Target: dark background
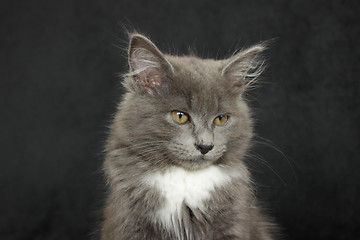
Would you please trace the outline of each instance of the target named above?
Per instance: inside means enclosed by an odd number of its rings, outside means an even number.
[[[252,150],[264,159],[249,159],[249,163],[258,184],[257,193],[265,204],[267,211],[283,229],[285,239],[360,239],[360,206],[358,202],[360,195],[360,128],[360,82],[359,77],[360,1],[287,1],[188,1],[94,1],[1,1],[0,6],[0,187],[0,239],[89,239],[99,223],[105,190],[101,168],[103,159],[102,150],[109,121],[122,92],[120,81],[116,74],[127,70],[126,53],[115,46],[127,47],[123,26],[148,34],[161,50],[172,53],[187,53],[188,46],[197,48],[199,56],[225,58],[237,48],[269,39],[275,39],[267,53],[269,66],[264,75],[262,86],[251,93],[250,99],[256,114],[258,135],[268,139],[286,154],[287,158],[263,140]]]

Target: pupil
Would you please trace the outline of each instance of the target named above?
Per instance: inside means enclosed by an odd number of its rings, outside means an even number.
[[[220,116],[218,117],[220,122],[221,120],[222,122],[223,117],[224,116]]]
[[[178,113],[179,120],[180,119],[184,116],[183,115],[182,113]]]

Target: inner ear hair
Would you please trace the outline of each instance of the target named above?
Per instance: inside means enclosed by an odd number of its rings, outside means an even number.
[[[156,46],[153,42],[146,37],[140,34],[136,33],[134,34],[130,34],[130,39],[128,55],[129,64],[130,68],[132,71],[136,71],[131,61],[135,58],[134,57],[133,53],[137,55],[138,59],[142,59],[142,64],[147,65],[155,67],[169,67],[173,72],[173,68],[172,66],[166,59],[159,49]]]
[[[258,44],[246,49],[241,51],[228,59],[225,64],[221,72],[222,76],[227,78],[233,82],[234,87],[247,87],[253,84],[256,80],[261,74],[264,70],[265,66],[264,65],[264,61],[261,56],[261,54],[266,48],[266,43],[261,43],[263,44]]]
[[[126,75],[131,77],[137,89],[144,91],[153,95],[160,92],[167,87],[167,77],[168,72],[173,70],[171,65],[157,47],[147,38],[142,35],[138,34],[133,34],[130,39],[128,57],[130,72]]]

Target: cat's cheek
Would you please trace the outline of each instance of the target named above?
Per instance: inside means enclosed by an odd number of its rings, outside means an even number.
[[[217,155],[215,156],[222,155],[225,151],[226,153],[227,146],[226,148],[227,142],[227,137],[225,133],[223,131],[219,130],[215,130],[214,133],[214,149],[212,150],[212,154]]]

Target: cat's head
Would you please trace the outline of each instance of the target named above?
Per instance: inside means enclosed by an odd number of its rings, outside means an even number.
[[[264,50],[264,45],[256,45],[240,52],[225,60],[202,59],[192,56],[181,57],[163,54],[150,40],[140,34],[133,34],[130,39],[128,58],[130,70],[125,78],[124,85],[128,91],[121,105],[117,120],[119,124],[113,129],[115,134],[119,133],[118,141],[122,141],[127,151],[137,155],[147,164],[162,165],[177,165],[189,169],[198,169],[214,164],[227,164],[226,155],[237,155],[240,159],[245,152],[252,134],[252,123],[248,108],[242,97],[243,93],[251,83],[262,71],[262,63],[259,58],[259,53]]]

